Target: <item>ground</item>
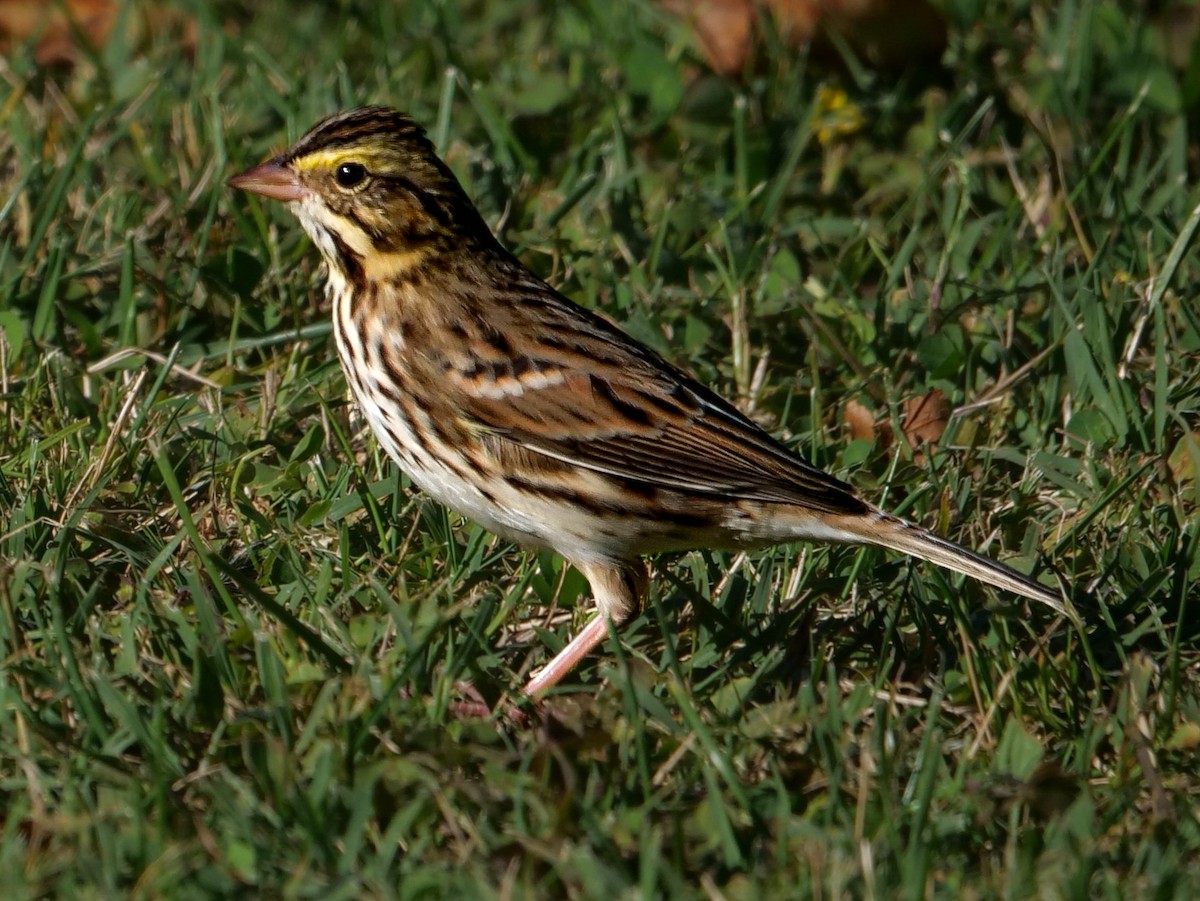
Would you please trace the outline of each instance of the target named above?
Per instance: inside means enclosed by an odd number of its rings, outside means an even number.
[[[265,4],[128,3],[106,42],[67,65],[38,63],[34,38],[16,42],[0,63],[0,856],[6,898],[280,898],[1195,898],[1200,891],[1200,649],[1197,476],[1200,471],[1200,265],[1189,249],[1200,217],[1196,130],[1200,64],[1178,9],[1150,19],[1099,2],[950,4],[945,53],[882,73],[846,51],[820,63],[769,35],[741,78],[711,75],[688,26],[650,4],[536,3]],[[287,213],[224,187],[225,177],[285,146],[325,113],[369,101],[399,105],[421,121],[506,244],[535,271],[724,393],[790,446],[887,508],[1070,591],[1083,624],[886,552],[797,545],[743,555],[697,553],[658,560],[647,609],[551,699],[548,726],[458,716],[461,681],[500,703],[587,618],[586,583],[551,554],[525,554],[421,498],[360,428],[334,356],[315,252]]]

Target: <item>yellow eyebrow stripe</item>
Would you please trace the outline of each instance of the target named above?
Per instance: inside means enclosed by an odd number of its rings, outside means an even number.
[[[294,162],[295,166],[301,170],[307,172],[319,170],[332,170],[340,163],[348,161],[358,162],[371,171],[373,166],[378,166],[378,155],[362,148],[339,147],[334,149],[313,151],[297,158]]]

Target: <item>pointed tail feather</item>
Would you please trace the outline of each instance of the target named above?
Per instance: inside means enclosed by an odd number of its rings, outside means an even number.
[[[839,524],[840,528],[854,535],[863,543],[877,545],[916,557],[1044,604],[1078,624],[1080,620],[1076,611],[1060,594],[1005,565],[940,537],[920,527],[880,511],[876,510],[864,516],[845,517]]]

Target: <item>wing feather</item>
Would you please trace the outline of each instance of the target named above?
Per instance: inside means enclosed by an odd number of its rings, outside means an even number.
[[[800,459],[731,405],[606,322],[556,294],[549,303],[544,293],[537,301],[536,314],[525,321],[518,303],[508,309],[502,333],[511,352],[502,361],[445,367],[458,409],[477,427],[531,451],[571,464],[619,478],[712,498],[787,503],[826,513],[861,513],[867,508],[849,486]]]

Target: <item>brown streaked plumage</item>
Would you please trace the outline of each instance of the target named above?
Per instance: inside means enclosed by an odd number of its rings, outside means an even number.
[[[320,250],[328,266],[336,344],[352,390],[385,451],[429,494],[472,520],[525,546],[553,548],[584,573],[593,589],[599,614],[524,689],[535,695],[553,686],[639,604],[647,583],[644,554],[704,547],[740,548],[806,539],[878,545],[928,560],[1070,614],[1060,595],[1014,570],[879,510],[857,496],[851,487],[798,458],[727,402],[606,321],[561,296],[502,248],[417,124],[394,110],[372,106],[336,115],[318,124],[286,153],[230,179],[230,185],[286,202]]]

